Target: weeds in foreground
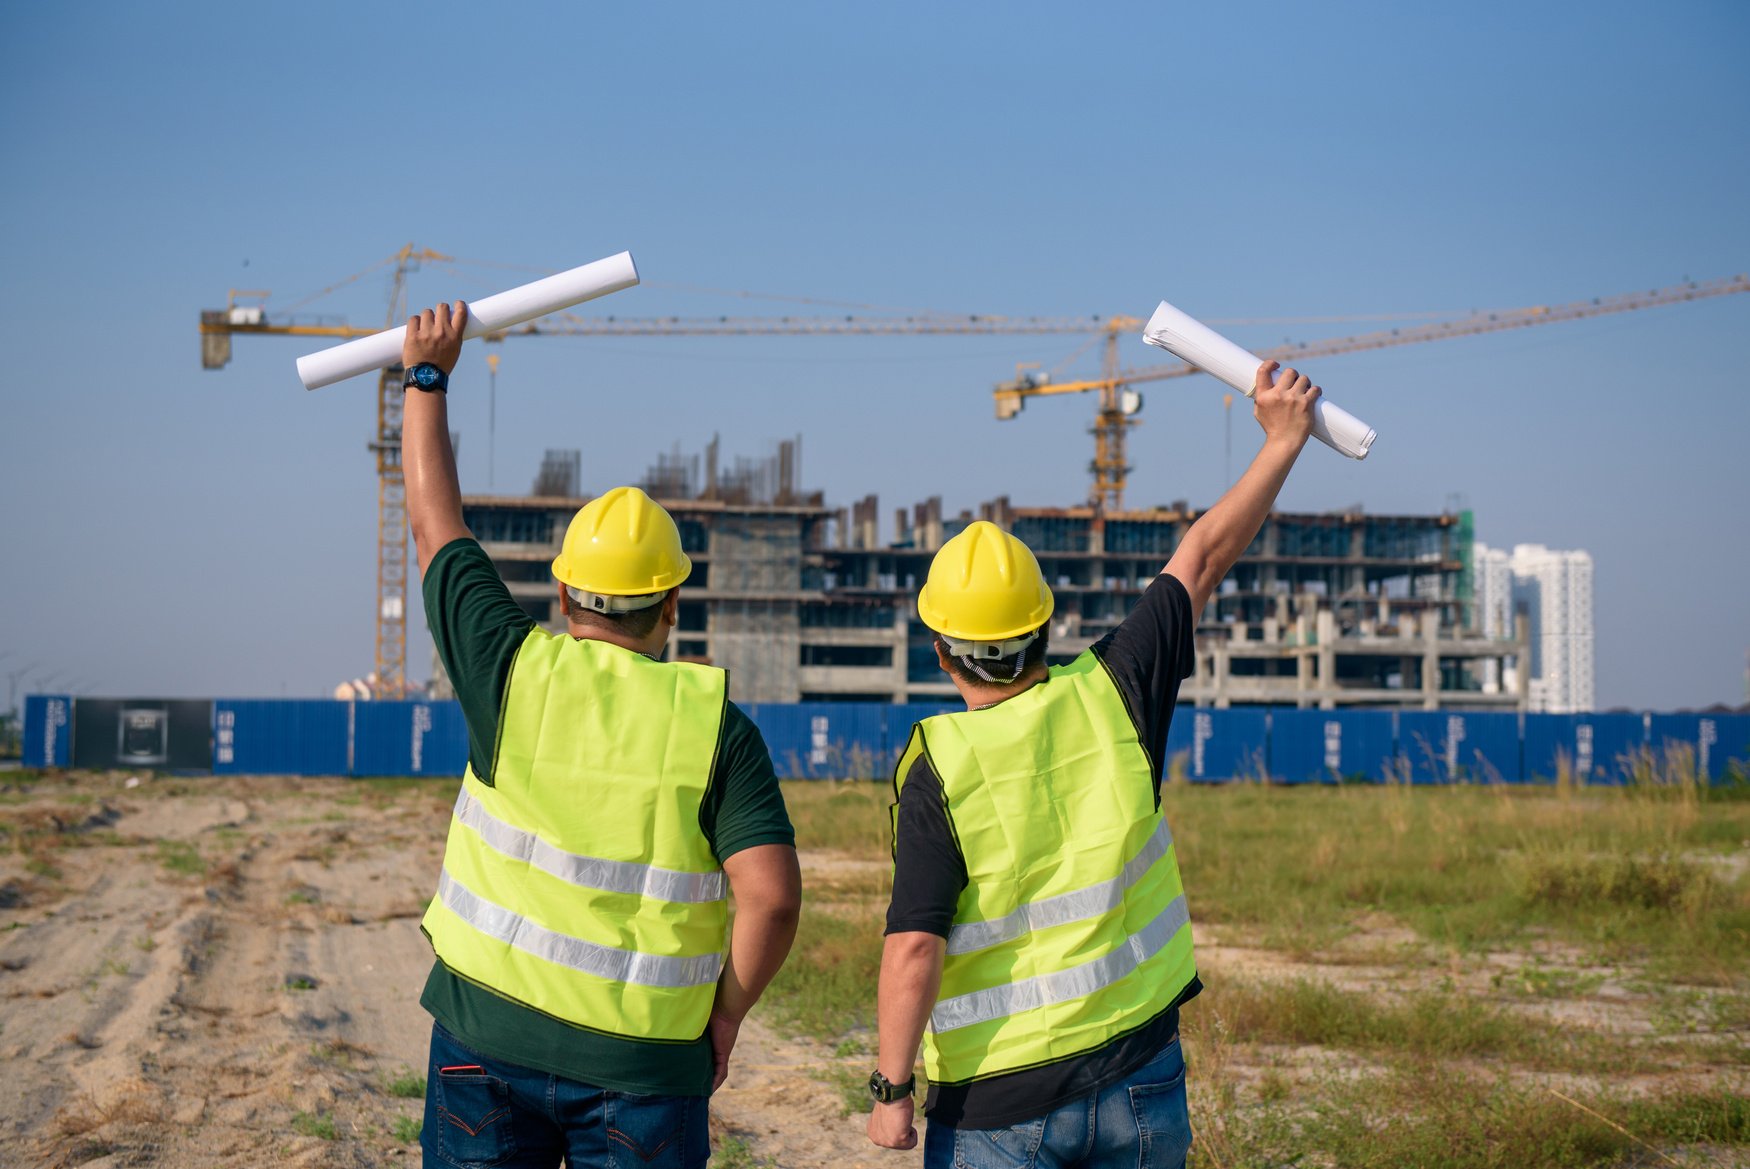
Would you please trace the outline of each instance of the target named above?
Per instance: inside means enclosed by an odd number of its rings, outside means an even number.
[[[404,1071],[390,1079],[387,1085],[388,1094],[393,1097],[407,1099],[424,1099],[427,1089],[427,1082],[425,1077],[414,1073],[409,1070]]]
[[[330,1141],[338,1139],[338,1131],[331,1115],[322,1112],[312,1113],[297,1111],[292,1118],[291,1125],[294,1130],[302,1135],[310,1136]]]
[[[750,1145],[740,1136],[728,1136],[723,1138],[714,1152],[712,1163],[715,1169],[771,1169],[771,1162],[765,1159],[756,1157]]]
[[[160,840],[157,846],[159,863],[169,872],[183,876],[200,877],[206,873],[207,864],[195,847],[186,841]]]
[[[422,1122],[420,1118],[405,1116],[397,1116],[392,1127],[392,1134],[398,1142],[405,1144],[415,1143],[419,1140],[422,1132]]]
[[[889,809],[893,798],[891,785],[884,782],[817,782],[785,784],[785,801],[801,847],[853,852],[862,855],[889,856],[891,847]]]
[[[778,1021],[790,1029],[835,1042],[858,1028],[872,1028],[874,1021],[874,995],[879,970],[882,941],[882,910],[868,910],[852,915],[839,915],[805,903],[795,947],[765,997]]]

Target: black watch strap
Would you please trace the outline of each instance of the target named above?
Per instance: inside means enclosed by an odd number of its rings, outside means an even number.
[[[447,373],[432,363],[422,362],[407,369],[404,380],[404,388],[413,388],[429,392],[447,392]]]
[[[915,1088],[915,1074],[901,1084],[893,1084],[877,1069],[870,1076],[868,1085],[871,1096],[879,1103],[890,1103],[909,1097]]]

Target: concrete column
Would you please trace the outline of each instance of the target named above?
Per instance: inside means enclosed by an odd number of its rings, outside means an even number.
[[[1421,613],[1422,633],[1424,647],[1422,658],[1422,704],[1424,710],[1439,710],[1440,680],[1438,645],[1439,619],[1437,610],[1430,609]]]
[[[1317,614],[1317,637],[1318,687],[1322,696],[1319,700],[1319,709],[1328,710],[1335,709],[1335,661],[1334,642],[1337,636],[1335,616],[1329,609],[1320,609]]]

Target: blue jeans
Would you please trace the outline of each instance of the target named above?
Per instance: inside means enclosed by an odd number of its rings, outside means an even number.
[[[574,1169],[696,1169],[709,1159],[706,1097],[641,1095],[612,1091],[493,1059],[468,1049],[441,1026],[433,1024],[421,1144],[427,1169],[552,1169],[562,1162]]]
[[[1185,1083],[1185,1064],[1177,1037],[1149,1062],[1125,1079],[1057,1108],[1044,1116],[1003,1129],[970,1129],[931,1124],[926,1130],[924,1169],[1182,1169],[1192,1142]]]

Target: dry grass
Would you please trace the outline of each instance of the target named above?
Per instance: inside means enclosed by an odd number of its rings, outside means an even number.
[[[1455,1169],[1565,1169],[1584,1165],[1736,1162],[1750,1140],[1750,899],[1750,803],[1713,798],[1677,751],[1622,762],[1631,782],[1619,787],[1584,786],[1572,774],[1554,787],[1385,785],[1290,789],[1262,784],[1190,785],[1171,764],[1163,795],[1197,925],[1224,941],[1205,965],[1206,990],[1181,1019],[1190,1063],[1196,1166],[1451,1167]],[[847,861],[811,881],[799,945],[771,995],[776,1014],[792,1028],[833,1041],[870,1038],[884,901],[871,877],[888,863],[888,784],[787,784],[801,847]]]

